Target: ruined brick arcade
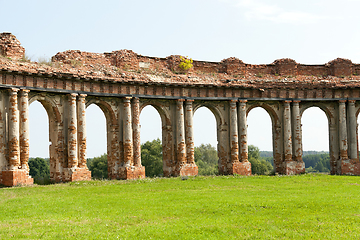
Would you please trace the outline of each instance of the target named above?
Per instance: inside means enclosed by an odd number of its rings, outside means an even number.
[[[301,115],[307,108],[315,106],[323,110],[328,118],[331,174],[360,175],[360,165],[358,156],[357,117],[360,111],[360,66],[345,59],[337,59],[324,65],[301,65],[290,59],[281,59],[267,65],[249,65],[235,58],[229,58],[217,63],[194,61],[194,67],[186,74],[178,74],[179,55],[165,58],[144,57],[127,50],[116,51],[111,53],[97,54],[78,51],[65,51],[54,56],[51,64],[45,65],[21,60],[24,50],[12,34],[0,34],[0,53],[6,57],[0,57],[0,184],[10,186],[33,183],[27,164],[29,157],[29,104],[38,100],[46,110],[49,118],[49,135],[50,171],[51,179],[57,182],[83,180],[88,180],[92,177],[86,166],[86,131],[85,108],[94,103],[104,112],[107,126],[107,148],[109,177],[113,179],[133,179],[145,177],[145,167],[141,165],[140,132],[139,116],[144,107],[151,105],[159,112],[162,124],[163,162],[164,176],[186,176],[197,175],[198,170],[194,160],[193,114],[200,107],[207,107],[215,116],[217,127],[219,170],[220,174],[234,174],[251,175],[251,168],[247,154],[247,115],[254,107],[261,107],[267,111],[272,121],[272,136],[275,171],[280,174],[299,174],[305,172],[305,166],[302,160],[302,146]]]

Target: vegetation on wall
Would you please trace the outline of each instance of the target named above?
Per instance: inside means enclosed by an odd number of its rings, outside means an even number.
[[[180,56],[180,61],[181,61],[179,65],[179,68],[184,71],[187,71],[193,67],[193,60],[191,58]]]

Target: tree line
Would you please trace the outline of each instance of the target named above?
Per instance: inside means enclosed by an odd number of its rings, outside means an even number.
[[[163,177],[162,144],[159,138],[154,140],[145,142],[141,146],[141,151],[142,165],[145,166],[145,173],[147,177]],[[194,154],[195,162],[198,167],[198,175],[218,175],[218,156],[216,148],[208,144],[202,144],[199,146],[194,148]],[[274,174],[273,159],[272,152],[268,151],[264,152],[260,151],[259,148],[253,145],[248,145],[248,159],[251,165],[252,174],[265,175]],[[46,159],[37,157],[29,159],[30,175],[34,178],[34,182],[38,184],[46,184],[50,183],[49,170],[49,159]],[[306,168],[306,172],[330,172],[330,162],[328,153],[317,154],[312,152],[303,156],[303,160]],[[108,178],[107,154],[100,155],[102,156],[87,159],[87,165],[92,174],[92,178],[99,179],[104,179]]]

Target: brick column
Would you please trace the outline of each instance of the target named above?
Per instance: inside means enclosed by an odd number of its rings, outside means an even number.
[[[240,161],[239,160],[239,154],[238,135],[238,126],[237,111],[237,107],[236,105],[237,101],[235,100],[230,100],[230,125],[230,141],[231,157],[231,161],[232,163]]]
[[[133,151],[134,158],[134,165],[137,166],[141,166],[141,151],[140,132],[140,113],[139,98],[134,98],[133,101],[132,111],[132,115],[133,123],[132,121],[133,127],[133,142],[134,148],[133,146],[134,152]]]
[[[355,100],[349,100],[348,103],[348,107],[349,127],[349,132],[350,152],[350,159],[358,159],[357,142],[357,135],[356,133],[357,129],[357,125],[355,109]]]
[[[133,137],[132,132],[133,134],[132,127],[132,117],[131,110],[132,112],[131,105],[131,97],[125,97],[123,100],[123,107],[124,107],[123,111],[124,115],[123,130],[123,139],[124,159],[124,163],[126,167],[134,166],[133,165]]]
[[[284,101],[283,123],[284,129],[284,147],[285,161],[292,161],[292,140],[291,121],[291,114],[290,105],[291,101]]]
[[[248,160],[248,153],[247,134],[247,123],[246,110],[246,106],[247,100],[240,100],[239,103],[238,109],[238,113],[239,139],[240,147],[239,145],[240,158],[240,162],[247,162]]]
[[[18,103],[18,98],[17,93],[19,89],[15,89],[13,88],[9,90],[9,140],[8,144],[9,148],[9,162],[10,170],[15,170],[19,168],[20,164],[19,140],[19,134]]]
[[[77,105],[78,109],[77,113],[78,113],[77,117],[78,117],[77,121],[78,133],[78,152],[79,150],[78,158],[79,160],[78,167],[83,168],[87,168],[86,161],[87,160],[86,151],[87,146],[86,141],[86,104],[85,99],[87,95],[85,94],[80,94],[78,98]]]
[[[186,147],[187,163],[191,164],[195,164],[194,155],[194,147],[193,128],[193,109],[192,105],[193,101],[188,99],[185,103],[185,127],[186,143]]]
[[[346,105],[345,107],[346,100],[340,100],[339,103],[339,141],[340,155],[340,159],[344,160],[348,159],[348,154],[347,149],[348,151],[347,142],[347,136],[346,117]]]
[[[21,90],[20,95],[20,160],[21,168],[24,169],[29,169],[28,163],[29,157],[29,109],[28,96],[29,90]]]
[[[71,168],[76,168],[78,165],[78,161],[77,154],[78,156],[77,146],[77,121],[76,100],[77,94],[73,93],[69,95],[69,100],[68,104],[69,108],[68,123],[68,167]]]
[[[183,105],[184,99],[178,99],[176,102],[176,137],[177,163],[180,165],[184,165],[186,162],[186,158],[185,139],[184,118],[184,112]]]
[[[293,144],[293,148],[294,160],[297,161],[302,161],[302,138],[301,123],[301,119],[299,105],[300,101],[293,101],[292,107],[293,121],[293,130],[294,136],[293,140],[294,140]]]

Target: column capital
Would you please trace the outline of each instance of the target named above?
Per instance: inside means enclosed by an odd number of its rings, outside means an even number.
[[[355,104],[356,100],[349,100],[347,101],[351,104]]]
[[[184,102],[186,100],[184,99],[176,99],[176,102],[179,103]]]
[[[292,102],[295,104],[298,104],[302,101],[298,100],[293,100]]]
[[[290,104],[292,101],[293,100],[284,100],[284,104]]]
[[[186,99],[185,103],[187,104],[191,104],[195,101],[192,99]]]
[[[21,89],[20,91],[21,95],[26,96],[27,96],[30,91],[31,90],[25,89]]]
[[[346,100],[339,100],[339,103],[346,103],[348,101]]]
[[[134,97],[133,100],[133,102],[139,102],[139,98],[138,97]]]
[[[70,93],[69,96],[71,98],[75,98],[79,95],[76,93]]]
[[[88,95],[86,94],[79,94],[80,99],[81,98],[84,98]]]
[[[124,101],[128,102],[133,98],[131,97],[123,97],[123,101],[126,102]]]
[[[249,101],[245,100],[237,100],[241,103],[247,103]]]
[[[13,94],[17,94],[17,92],[21,89],[15,88],[11,88],[7,90],[9,91],[9,93],[13,95]]]

